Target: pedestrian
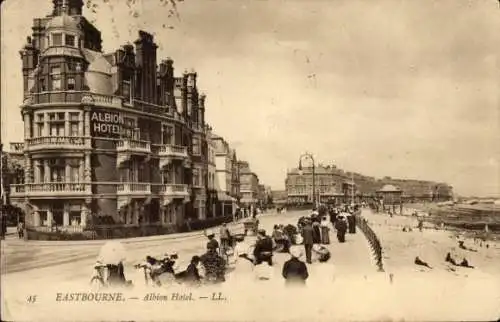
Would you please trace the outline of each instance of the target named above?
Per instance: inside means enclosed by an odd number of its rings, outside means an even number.
[[[254,249],[255,265],[258,265],[263,262],[267,262],[271,267],[272,265],[273,247],[273,243],[271,237],[267,236],[265,230],[261,229],[258,232],[257,241]]]
[[[302,229],[302,234],[305,252],[306,254],[306,262],[310,264],[312,263],[312,250],[314,242],[313,235],[313,228],[309,219],[307,219],[303,228]]]
[[[226,264],[225,259],[218,255],[217,250],[213,249],[207,249],[206,253],[199,258],[203,266],[205,273],[205,277],[208,282],[215,283],[225,282],[225,272]]]
[[[292,248],[290,252],[291,258],[283,264],[282,275],[284,278],[287,286],[296,285],[305,285],[306,281],[309,276],[307,267],[305,263],[299,259],[302,255],[301,251],[296,248]]]
[[[213,250],[217,251],[219,248],[219,244],[215,238],[215,234],[212,232],[205,232],[206,237],[207,235],[208,241],[206,246],[207,250]]]
[[[228,250],[231,245],[230,244],[231,235],[230,232],[225,223],[223,223],[220,229],[220,241],[221,251],[225,251]]]
[[[351,213],[350,212],[347,216],[348,226],[348,230],[350,234],[354,234],[356,231],[355,220],[355,216]]]
[[[317,220],[313,220],[312,224],[313,230],[313,243],[316,244],[320,244],[321,242],[321,226],[319,221]]]
[[[18,224],[17,231],[18,231],[18,235],[19,239],[23,239],[24,237],[24,222],[20,221]]]
[[[322,218],[321,225],[321,243],[324,244],[330,244],[329,232],[330,228],[329,226],[329,222],[326,216]]]
[[[336,228],[337,232],[337,238],[340,243],[344,243],[345,241],[345,236],[347,229],[347,224],[345,216],[340,216],[339,220],[337,220],[335,228]]]

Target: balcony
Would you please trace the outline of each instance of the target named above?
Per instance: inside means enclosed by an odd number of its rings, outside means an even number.
[[[136,182],[132,183],[118,183],[117,188],[117,195],[133,196],[134,195],[141,196],[150,195],[151,193],[151,185],[148,183],[141,183]]]
[[[45,105],[56,104],[60,105],[61,104],[80,104],[80,103],[86,92],[78,91],[52,91],[48,92],[34,93],[29,97],[25,99],[24,104],[27,105],[36,105],[41,104]]]
[[[162,184],[164,185],[160,185],[159,193],[163,200],[163,204],[165,205],[169,203],[175,199],[182,199],[186,202],[189,201],[190,193],[189,189],[187,184]]]
[[[50,197],[54,198],[63,197],[69,197],[86,196],[91,194],[91,184],[87,183],[61,182],[52,182],[48,183],[41,183],[19,184],[11,185],[11,197]]]
[[[118,164],[120,164],[130,159],[131,155],[149,155],[151,152],[151,146],[149,142],[145,141],[135,140],[129,139],[125,139],[117,142]]]
[[[179,160],[187,162],[189,158],[187,147],[182,146],[170,145],[158,145],[158,154],[160,157],[160,167],[162,168],[172,162],[172,160]]]
[[[187,197],[189,196],[189,192],[188,185],[186,184],[165,184],[160,186],[160,193],[164,196],[176,198],[182,198]]]
[[[68,150],[91,149],[91,137],[69,136],[47,136],[45,137],[39,137],[31,138],[26,140],[26,147],[28,151],[47,150]]]

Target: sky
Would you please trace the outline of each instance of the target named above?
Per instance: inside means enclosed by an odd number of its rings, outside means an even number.
[[[177,4],[178,15],[169,15],[170,5],[164,6],[160,0],[137,0],[127,8],[127,1],[93,0],[98,6],[95,13],[85,9],[84,14],[102,31],[104,51],[111,51],[124,44],[136,40],[139,28],[153,33],[159,46],[158,57],[172,57],[177,73],[193,68],[198,72],[198,86],[207,96],[206,119],[237,151],[238,157],[248,161],[263,183],[283,190],[287,169],[296,168],[300,154],[311,152],[319,162],[377,177],[387,176],[447,182],[461,195],[500,196],[499,66],[496,58],[500,50],[500,13],[498,1],[438,0],[185,0]],[[32,18],[45,16],[51,12],[52,0],[6,0],[2,6],[2,51],[1,70],[2,136],[4,142],[22,142],[22,123],[19,106],[22,101],[22,78],[19,52],[31,32]]]

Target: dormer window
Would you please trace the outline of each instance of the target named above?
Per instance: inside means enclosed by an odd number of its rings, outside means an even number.
[[[75,39],[76,39],[75,36],[71,35],[65,35],[65,44],[66,46],[75,47],[76,42]]]
[[[52,46],[62,46],[62,33],[53,33],[52,36]]]

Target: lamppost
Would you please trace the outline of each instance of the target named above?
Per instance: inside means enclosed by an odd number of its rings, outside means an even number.
[[[299,172],[299,176],[303,174],[302,167],[302,159],[310,159],[312,162],[312,184],[313,200],[313,205],[316,206],[316,198],[315,179],[315,162],[314,158],[312,154],[306,152],[299,157],[299,164],[298,168]]]

